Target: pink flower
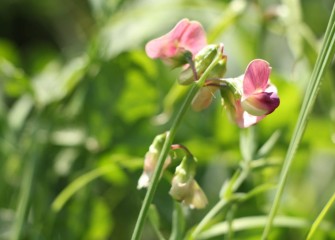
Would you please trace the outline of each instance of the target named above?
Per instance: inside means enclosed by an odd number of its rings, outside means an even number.
[[[279,105],[280,101],[278,96],[276,87],[269,82],[269,78],[271,70],[269,63],[264,60],[259,59],[255,59],[249,63],[244,76],[243,83],[243,92],[241,100],[236,103],[237,120],[239,127],[247,127],[254,124],[258,122],[262,119],[267,115],[273,112]]]
[[[248,127],[257,123],[267,115],[273,112],[279,105],[280,101],[278,96],[276,87],[269,82],[269,77],[271,70],[269,63],[261,59],[257,59],[250,62],[243,77],[230,82],[227,86],[230,86],[235,89],[235,92],[240,92],[236,98],[232,90],[224,91],[224,89],[220,92],[224,100],[224,104],[230,115],[233,121],[237,123],[239,127],[244,128]]]
[[[168,33],[147,43],[145,48],[147,55],[151,58],[160,58],[164,60],[169,63],[174,63],[173,60],[180,60],[187,51],[191,53],[193,56],[199,52],[207,44],[206,35],[204,30],[200,23],[196,21],[190,21],[187,19],[183,19],[178,22],[176,26]]]
[[[251,62],[248,66],[246,72],[244,76],[243,85],[243,95],[241,103],[244,109],[249,113],[256,116],[261,116],[269,114],[273,112],[279,105],[280,101],[275,86],[269,83],[269,77],[271,69],[269,63],[265,61],[260,59],[256,59]]]

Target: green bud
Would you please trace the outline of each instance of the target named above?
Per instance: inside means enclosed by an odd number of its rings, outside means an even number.
[[[191,105],[193,110],[196,111],[201,111],[205,109],[211,104],[213,97],[215,93],[220,87],[218,86],[205,86],[201,88],[193,99]]]
[[[221,54],[221,58],[210,74],[208,78],[218,78],[223,77],[226,71],[226,62],[227,58],[226,57],[223,53],[223,45],[221,44],[217,45],[211,44],[213,45],[208,45],[205,47],[195,56],[194,61],[194,66],[197,73],[198,78],[200,77],[212,62],[218,53]],[[179,83],[183,85],[187,85],[192,83],[195,81],[194,76],[192,69],[190,65],[188,65],[180,74],[178,81]]]
[[[198,184],[194,179],[195,172],[196,168],[196,160],[191,154],[187,154],[183,159],[180,165],[176,169],[174,176],[172,180],[172,185],[169,193],[174,199],[183,203],[187,205],[191,208],[201,208],[205,207],[208,201],[204,193]]]
[[[166,138],[168,132],[164,133],[156,136],[153,141],[149,148],[149,150],[146,154],[144,159],[144,163],[143,172],[139,180],[138,179],[138,184],[137,188],[139,189],[148,187],[151,178],[157,164],[158,159]],[[171,160],[170,156],[168,156],[165,161],[164,165],[164,169],[166,169],[170,163],[172,161]]]

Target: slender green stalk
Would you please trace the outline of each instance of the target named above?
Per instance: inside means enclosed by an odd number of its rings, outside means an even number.
[[[173,221],[172,224],[172,231],[171,235],[169,239],[172,240],[181,240],[184,232],[185,226],[185,220],[184,215],[182,209],[181,203],[174,201]]]
[[[203,229],[209,222],[211,220],[225,207],[229,204],[229,200],[223,198],[218,202],[216,204],[206,215],[200,222],[191,234],[190,239],[191,240],[195,239],[196,237]]]
[[[194,97],[199,90],[204,84],[208,76],[212,69],[216,66],[220,59],[221,53],[218,51],[217,55],[208,67],[205,72],[201,75],[200,79],[193,84],[177,115],[174,120],[164,143],[162,150],[158,159],[157,165],[154,172],[148,189],[143,202],[132,236],[132,240],[139,240],[141,236],[142,230],[148,211],[150,205],[152,201],[159,182],[159,178],[161,175],[166,157],[168,156],[169,151],[177,130],[180,124]]]
[[[198,235],[214,216],[218,214],[225,207],[235,199],[230,197],[234,194],[248,176],[250,171],[251,165],[250,163],[254,156],[255,152],[255,147],[254,143],[255,135],[255,131],[253,127],[245,129],[241,129],[240,141],[240,145],[241,151],[243,157],[243,161],[240,168],[236,171],[234,175],[230,180],[230,184],[231,186],[226,189],[225,193],[221,199],[207,214],[201,221],[194,230],[191,235],[191,239],[194,239]],[[228,193],[229,197],[224,197]]]
[[[334,204],[335,200],[335,192],[330,199],[324,207],[316,219],[313,223],[311,227],[307,236],[306,240],[310,240],[314,238],[313,237],[317,229],[321,223],[327,213],[330,209],[333,204]]]
[[[224,197],[219,200],[200,222],[196,227],[190,236],[190,239],[193,240],[215,216],[216,215],[232,202],[235,198],[231,196],[228,199]],[[243,167],[242,170],[238,169],[237,174],[237,176],[232,178],[231,181],[234,181],[233,186],[227,191],[230,191],[235,192],[247,177],[249,172],[248,165],[245,166],[247,167]]]
[[[229,211],[227,215],[228,230],[227,234],[226,234],[224,239],[227,240],[231,240],[233,239],[234,231],[233,225],[234,217],[235,213],[237,209],[237,205],[236,204],[232,204],[234,205],[229,209]]]
[[[280,200],[285,186],[289,171],[293,161],[293,158],[300,142],[307,124],[307,120],[310,113],[315,102],[321,80],[334,55],[335,49],[335,3],[332,12],[325,35],[324,41],[319,55],[312,73],[310,81],[305,94],[304,99],[302,106],[295,129],[285,159],[283,167],[281,172],[277,191],[269,215],[268,220],[265,226],[262,237],[263,240],[267,239],[271,229],[274,218],[279,207]]]
[[[15,220],[13,227],[13,236],[12,234],[11,240],[17,240],[21,239],[21,237],[24,225],[25,224],[28,213],[31,194],[34,178],[34,174],[37,162],[39,158],[39,149],[38,151],[34,145],[32,149],[32,154],[30,158],[26,158],[29,160],[26,163],[24,170],[21,187],[20,190],[19,201],[16,213]]]

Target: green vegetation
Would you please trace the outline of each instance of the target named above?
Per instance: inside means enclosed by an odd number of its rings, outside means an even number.
[[[255,126],[242,131],[229,120],[220,103],[220,96],[216,96],[209,108],[201,112],[187,111],[175,135],[175,142],[184,144],[198,160],[195,178],[206,194],[209,202],[206,208],[194,211],[174,202],[168,193],[175,168],[179,163],[175,160],[164,174],[157,187],[141,239],[150,240],[186,237],[190,239],[261,239],[275,195],[280,173],[290,144],[306,92],[313,90],[308,86],[323,41],[333,6],[332,0],[273,0],[269,1],[225,0],[105,0],[70,1],[2,0],[0,6],[0,240],[39,239],[127,240],[131,238],[146,190],[137,190],[137,182],[142,172],[144,156],[155,136],[169,129],[186,96],[188,87],[175,84],[180,70],[167,68],[160,60],[152,60],[145,55],[144,45],[150,40],[166,33],[183,17],[201,22],[207,32],[210,43],[223,43],[227,61],[226,78],[241,74],[252,59],[261,58],[272,64],[271,80],[277,87],[281,103],[278,109]],[[306,239],[308,233],[318,240],[335,239],[335,224],[331,215],[334,211],[335,173],[335,106],[334,63],[326,68],[315,104],[309,116],[305,132],[295,153],[291,148],[293,159],[268,239]],[[204,218],[212,208],[213,218]],[[333,54],[330,42],[327,49]],[[334,31],[327,38],[333,39]]]

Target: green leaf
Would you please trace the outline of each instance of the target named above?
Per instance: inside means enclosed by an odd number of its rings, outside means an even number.
[[[267,220],[267,216],[253,216],[251,217],[246,217],[234,219],[232,226],[233,230],[236,232],[240,231],[244,231],[252,229],[259,229],[263,228]],[[299,228],[306,228],[309,226],[309,222],[307,220],[300,218],[285,216],[277,216],[274,221],[274,225],[278,227]],[[214,225],[207,230],[199,234],[197,240],[204,239],[210,239],[214,237],[226,234],[228,231],[228,222],[224,221]],[[331,230],[331,225],[326,223],[323,227],[326,229]]]
[[[59,101],[70,93],[85,74],[89,61],[85,56],[79,57],[72,60],[62,68],[57,62],[51,62],[45,67],[43,71],[33,78],[32,84],[34,92],[35,98],[39,105],[44,106],[56,101]]]

